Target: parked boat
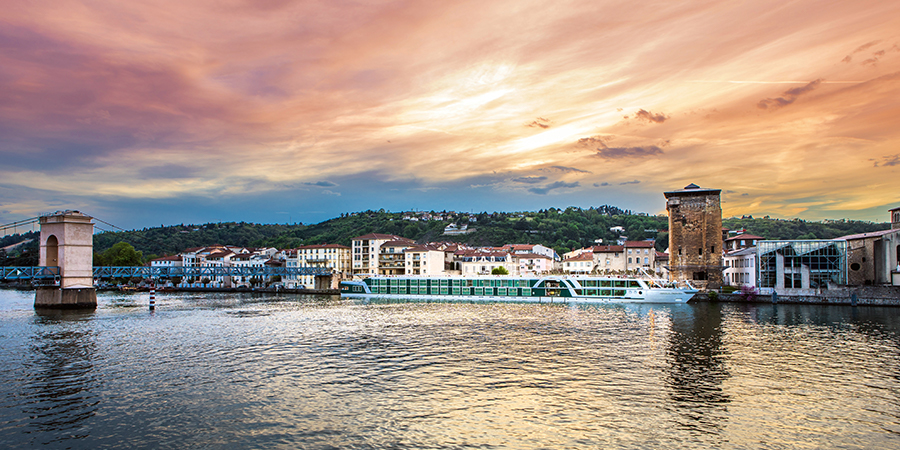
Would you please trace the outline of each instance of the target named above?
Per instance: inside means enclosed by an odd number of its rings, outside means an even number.
[[[690,285],[682,286],[661,280],[638,278],[622,278],[574,275],[570,276],[547,276],[532,278],[495,276],[486,277],[454,277],[378,276],[357,280],[341,281],[341,297],[359,299],[407,299],[411,300],[438,299],[457,301],[535,302],[542,303],[686,303],[699,291]]]

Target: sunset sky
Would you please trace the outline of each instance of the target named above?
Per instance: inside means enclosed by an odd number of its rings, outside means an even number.
[[[60,209],[78,209],[123,228],[225,221],[312,223],[366,209],[406,210],[513,211],[609,204],[652,214],[665,212],[664,192],[692,183],[721,190],[725,218],[734,215],[887,221],[887,209],[900,206],[900,1],[533,1],[527,0],[433,1],[147,0],[139,1],[4,1],[0,23],[0,225]]]

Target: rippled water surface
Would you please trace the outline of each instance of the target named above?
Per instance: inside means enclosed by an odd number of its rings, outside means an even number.
[[[525,304],[404,303],[363,304],[334,297],[158,294],[156,312],[147,311],[148,294],[99,295],[100,308],[91,312],[35,312],[32,292],[0,291],[0,447],[15,448],[369,448],[900,448],[900,309],[826,306],[699,304],[682,305],[574,307]]]

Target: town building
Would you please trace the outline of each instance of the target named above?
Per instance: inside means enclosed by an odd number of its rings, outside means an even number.
[[[654,247],[654,243],[650,241],[625,241],[620,245],[594,246],[593,251],[594,271],[601,274],[637,272],[644,271],[648,273],[656,271],[656,259],[657,253]]]
[[[845,240],[766,240],[758,242],[756,261],[758,262],[757,285],[764,294],[774,292],[790,295],[816,295],[827,289],[833,289],[847,284],[847,266],[848,244]]]
[[[553,270],[554,259],[544,254],[528,253],[512,253],[513,262],[517,268],[516,273],[521,276],[534,276],[548,273]]]
[[[264,267],[266,262],[270,259],[267,255],[255,254],[248,251],[245,253],[240,253],[231,257],[230,261],[231,267]],[[239,276],[234,276],[231,281],[233,287],[252,287],[255,285],[264,285],[266,280],[261,277]]]
[[[444,275],[447,268],[447,252],[436,247],[428,245],[412,245],[403,249],[403,255],[406,275],[429,276]]]
[[[608,245],[604,246],[593,246],[593,255],[594,269],[599,273],[609,274],[610,273],[624,273],[626,265],[624,254],[624,245]]]
[[[464,224],[458,225],[454,223],[451,223],[444,228],[443,235],[461,235],[469,233],[473,230],[468,229],[468,224]]]
[[[725,268],[723,272],[724,281],[725,285],[736,287],[744,287],[742,286],[756,287],[756,276],[757,266],[756,261],[757,251],[757,247],[748,247],[729,250],[724,256],[724,262]]]
[[[764,240],[766,238],[746,233],[741,232],[724,240],[724,251],[727,252],[756,246],[758,241]]]
[[[406,275],[406,259],[404,251],[416,245],[413,241],[406,239],[399,239],[385,242],[379,246],[378,261],[378,266],[377,270],[379,275]]]
[[[462,250],[455,253],[455,262],[462,276],[466,276],[491,274],[494,269],[501,267],[505,268],[510,275],[517,275],[517,266],[513,260],[512,256],[509,252],[501,251],[467,250]]]
[[[669,279],[668,269],[669,257],[668,253],[662,252],[656,252],[655,260],[654,271],[658,276],[664,279]]]
[[[163,267],[167,268],[172,267],[182,267],[183,263],[181,255],[174,255],[172,256],[167,256],[155,259],[150,261],[151,267]]]
[[[396,241],[406,239],[399,236],[393,235],[373,233],[356,237],[352,239],[352,271],[353,275],[362,276],[375,275],[379,275],[379,257],[381,250],[381,245],[387,242]]]
[[[723,239],[722,214],[720,200],[721,190],[701,188],[693,183],[680,190],[666,192],[669,232],[669,278],[676,281],[689,281],[695,286],[702,289],[718,289],[722,284],[723,254]]]
[[[891,222],[891,229],[845,236],[836,239],[847,241],[848,245],[848,284],[853,285],[900,285],[900,207],[889,210]]]
[[[551,248],[538,244],[509,244],[502,247],[498,250],[507,251],[514,254],[536,254],[545,256],[554,260],[558,260],[559,258],[556,252]]]
[[[624,259],[626,272],[641,271],[652,272],[655,265],[656,252],[653,241],[625,241],[623,247],[625,252]]]
[[[301,268],[312,267],[327,268],[334,274],[347,275],[351,274],[351,248],[343,245],[335,244],[318,244],[301,246],[289,252],[285,262],[285,268]],[[290,280],[285,280],[285,286],[292,288],[329,288],[333,286],[317,286],[315,276],[311,275],[292,276]]]
[[[563,261],[563,271],[568,274],[588,274],[592,273],[595,264],[593,252],[581,252],[571,256]]]

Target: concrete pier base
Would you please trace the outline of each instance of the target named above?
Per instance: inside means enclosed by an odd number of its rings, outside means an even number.
[[[36,288],[34,308],[64,309],[96,309],[97,305],[97,297],[95,288],[58,288],[54,287],[50,288]]]

